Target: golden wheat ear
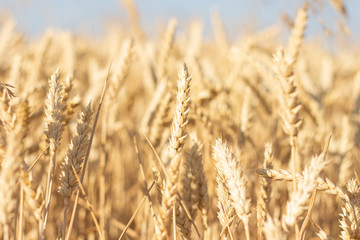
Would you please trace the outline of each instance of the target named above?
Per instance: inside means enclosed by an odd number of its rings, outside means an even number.
[[[63,236],[65,236],[66,228],[66,220],[67,212],[69,205],[69,200],[73,191],[78,187],[78,183],[75,175],[72,169],[73,166],[77,175],[80,175],[85,155],[89,142],[90,138],[90,134],[92,127],[91,122],[93,113],[91,109],[91,103],[89,103],[87,107],[81,112],[79,116],[75,134],[72,139],[68,150],[62,163],[60,177],[59,176],[60,184],[58,190],[64,199],[64,215],[63,232]]]
[[[217,139],[215,144],[213,147],[213,157],[215,160],[218,173],[221,177],[230,195],[231,204],[235,211],[239,219],[243,222],[245,230],[246,235],[246,239],[249,240],[250,238],[249,221],[249,217],[251,213],[251,201],[246,197],[247,193],[247,189],[246,185],[247,181],[240,166],[238,161],[230,148],[227,143],[223,143],[221,139]]]
[[[166,70],[167,62],[170,52],[174,43],[174,37],[177,25],[177,20],[172,18],[169,22],[168,27],[165,34],[163,42],[162,47],[159,54],[157,66],[158,66],[157,73],[157,77],[158,81],[164,81],[166,77],[167,73],[167,68]]]
[[[4,140],[4,152],[1,151],[0,156],[0,181],[1,185],[0,194],[1,199],[0,204],[0,224],[4,230],[3,234],[3,238],[8,238],[17,231],[17,225],[13,225],[13,219],[16,221],[23,218],[23,203],[21,210],[17,211],[18,200],[16,199],[22,198],[23,189],[18,184],[21,179],[21,166],[24,162],[24,140],[27,134],[29,114],[28,101],[21,99],[17,99],[17,104],[13,101],[15,96],[11,90],[10,91],[11,86],[7,84],[0,84],[0,104],[1,114],[0,114],[2,126],[0,128],[4,127],[1,131],[0,135]]]
[[[190,88],[191,76],[188,71],[187,65],[184,63],[182,67],[179,70],[178,74],[179,78],[177,84],[178,88],[175,113],[173,119],[171,131],[170,143],[169,148],[169,154],[168,154],[170,158],[174,157],[176,153],[181,151],[185,141],[187,135],[185,130],[188,123],[188,116],[190,109]]]
[[[61,141],[63,129],[63,122],[64,118],[63,107],[63,86],[60,82],[61,75],[59,70],[55,70],[57,71],[50,77],[49,82],[49,89],[47,97],[45,101],[45,107],[44,111],[46,116],[44,120],[46,126],[45,130],[46,140],[50,145],[50,158],[47,179],[46,185],[45,202],[45,209],[42,222],[43,225],[41,230],[41,234],[40,238],[43,239],[45,238],[45,234],[50,207],[50,203],[52,190],[53,181],[55,172],[56,162],[56,153]]]
[[[180,68],[178,74],[178,83],[177,81],[178,88],[176,106],[172,124],[170,141],[168,153],[168,157],[170,161],[170,164],[166,181],[165,190],[162,198],[162,202],[160,210],[160,215],[158,219],[158,224],[160,232],[155,235],[163,240],[166,236],[171,223],[171,216],[174,207],[176,209],[178,186],[178,182],[181,159],[181,151],[186,139],[187,135],[185,131],[188,121],[188,116],[190,108],[190,87],[191,77],[185,62]]]
[[[62,171],[59,178],[60,180],[59,193],[65,198],[70,198],[72,192],[77,188],[77,184],[76,179],[72,170],[70,166],[74,166],[75,170],[78,175],[80,174],[87,147],[89,143],[90,134],[92,127],[91,122],[93,113],[91,109],[91,104],[89,103],[87,107],[80,113],[77,123],[76,132],[71,140],[69,147],[61,166]]]
[[[297,14],[294,25],[292,29],[291,37],[290,37],[287,48],[287,52],[288,52],[290,57],[294,63],[297,61],[302,43],[303,41],[308,18],[306,10],[307,9],[301,8],[297,11]]]
[[[183,178],[183,197],[184,201],[190,212],[191,217],[195,220],[197,211],[200,210],[204,226],[206,230],[208,224],[207,219],[209,204],[209,200],[207,182],[204,172],[203,161],[203,144],[200,142],[195,134],[190,134],[190,149],[186,152],[186,156],[184,164],[185,168],[185,174]]]
[[[306,168],[303,172],[303,178],[298,184],[298,189],[291,194],[290,199],[287,203],[287,208],[286,212],[283,216],[282,223],[284,231],[289,231],[298,221],[302,219],[304,211],[307,209],[307,205],[310,199],[310,197],[317,184],[316,181],[317,178],[321,172],[325,167],[327,163],[324,158],[324,154],[320,154],[319,156],[313,157],[311,161],[310,166]]]

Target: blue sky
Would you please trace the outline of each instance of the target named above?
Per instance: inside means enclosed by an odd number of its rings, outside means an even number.
[[[163,0],[135,0],[136,4],[139,11],[142,25],[146,32],[150,34],[157,31],[159,23],[165,23],[172,17],[177,17],[180,30],[185,28],[186,23],[193,19],[201,19],[205,24],[205,31],[211,34],[210,11],[215,8],[223,19],[228,34],[235,38],[245,29],[252,28],[256,30],[281,22],[280,15],[286,12],[290,17],[295,15],[297,7],[302,6],[303,0],[183,0],[179,1]],[[116,22],[124,24],[128,22],[127,14],[121,0],[56,0],[52,1],[40,0],[0,0],[0,14],[13,17],[16,21],[18,30],[30,36],[37,36],[41,34],[48,28],[67,30],[82,34],[99,35],[104,33],[107,25],[111,22]],[[323,26],[318,22],[323,22],[334,34],[338,35],[338,22],[347,23],[353,35],[347,38],[353,39],[360,36],[360,0],[347,0],[348,19],[346,19],[333,9],[328,0],[322,0],[324,6],[315,13],[311,13],[307,35],[313,36],[324,35]]]

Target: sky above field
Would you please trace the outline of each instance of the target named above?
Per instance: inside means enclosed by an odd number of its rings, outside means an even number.
[[[149,35],[156,33],[160,25],[165,23],[172,17],[176,17],[179,22],[179,31],[184,30],[187,23],[195,18],[204,22],[205,34],[211,35],[211,27],[210,12],[216,10],[222,18],[227,32],[233,39],[245,30],[259,30],[277,23],[285,24],[281,17],[284,13],[293,18],[296,13],[296,9],[302,5],[304,1],[298,0],[200,0],[183,0],[179,1],[163,0],[135,0],[141,19],[141,25]],[[117,23],[124,24],[128,23],[128,16],[125,10],[122,0],[58,0],[54,1],[38,0],[0,0],[0,16],[12,16],[16,21],[18,30],[30,36],[37,36],[41,34],[48,28],[63,30],[69,30],[79,34],[99,35],[103,34],[110,23]],[[360,37],[360,0],[348,0],[346,3],[348,15],[346,19],[330,5],[330,0],[319,1],[324,6],[316,8],[316,12],[311,12],[307,36],[326,35],[327,29],[333,34],[329,38],[334,38],[341,34],[340,25],[347,25],[353,35],[342,37],[348,39]]]

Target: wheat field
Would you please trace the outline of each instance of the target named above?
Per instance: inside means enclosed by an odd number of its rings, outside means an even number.
[[[131,26],[126,29],[113,29],[99,39],[77,36],[67,32],[48,31],[38,38],[29,40],[16,30],[14,21],[8,20],[1,23],[0,42],[0,235],[2,239],[242,239],[276,240],[295,239],[360,239],[360,181],[358,177],[360,150],[360,85],[359,50],[337,46],[331,50],[323,46],[321,41],[307,39],[305,34],[310,11],[309,6],[295,10],[290,30],[278,25],[244,35],[238,41],[230,41],[218,15],[212,15],[214,36],[204,40],[203,25],[198,21],[191,21],[183,34],[177,32],[178,19],[171,19],[155,39],[145,35],[134,1],[125,0]],[[335,5],[341,12],[343,5]],[[285,40],[281,37],[285,32],[288,36]]]

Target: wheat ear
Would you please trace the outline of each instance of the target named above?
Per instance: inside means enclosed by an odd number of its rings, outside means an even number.
[[[231,231],[230,227],[233,221],[231,220],[233,219],[235,215],[235,211],[231,203],[231,199],[228,190],[225,185],[225,178],[221,172],[217,171],[217,175],[216,179],[217,185],[216,191],[218,200],[217,205],[218,209],[217,216],[221,225],[224,238],[227,239],[227,235],[231,235]]]
[[[76,129],[76,133],[73,137],[70,144],[69,148],[63,161],[61,167],[60,181],[59,192],[64,198],[64,217],[63,236],[65,236],[66,230],[66,217],[69,204],[69,200],[72,193],[77,187],[78,185],[76,178],[72,169],[73,165],[78,176],[80,174],[87,147],[89,143],[89,135],[91,131],[91,125],[92,113],[91,106],[90,102],[85,109],[80,115],[78,119],[78,123]]]
[[[290,136],[290,145],[293,146],[295,145],[295,138],[297,137],[299,128],[302,122],[298,114],[301,108],[301,104],[298,102],[296,88],[294,81],[293,60],[290,55],[286,53],[280,48],[273,57],[273,61],[274,63],[273,67],[275,74],[280,86],[281,92],[279,100],[282,109],[281,116],[283,120],[285,132]]]
[[[62,171],[59,180],[60,180],[59,193],[65,198],[70,198],[72,192],[77,188],[77,184],[76,179],[70,166],[73,165],[75,169],[77,174],[80,174],[81,169],[88,143],[89,143],[89,134],[91,130],[91,121],[93,113],[91,109],[91,104],[89,103],[87,107],[83,110],[79,116],[75,134],[72,139],[70,145],[63,162],[61,166]]]
[[[63,102],[62,91],[63,87],[60,83],[60,73],[58,69],[50,78],[49,81],[50,88],[45,103],[45,112],[46,116],[45,121],[46,126],[45,133],[47,141],[50,145],[50,157],[46,188],[45,201],[45,209],[43,217],[41,233],[40,238],[43,239],[45,238],[45,234],[47,222],[48,215],[50,206],[51,194],[55,169],[56,161],[56,152],[58,148],[62,136],[64,115],[63,114]]]
[[[6,147],[4,156],[2,156],[2,160],[0,172],[0,183],[2,187],[0,190],[0,224],[2,228],[2,237],[6,240],[10,238],[11,233],[16,233],[16,226],[12,228],[11,225],[12,221],[16,214],[16,208],[18,192],[18,183],[20,175],[20,164],[23,159],[23,144],[22,119],[18,119],[11,103],[11,98],[14,96],[11,91],[7,89],[7,85],[0,84],[2,97],[1,101],[3,117],[6,116],[2,122],[6,128]]]
[[[176,211],[176,224],[179,231],[183,239],[189,240],[192,239],[191,236],[191,223],[189,219],[187,218],[186,213],[184,209],[180,204],[179,200],[177,198]]]
[[[188,116],[190,108],[190,87],[191,77],[188,71],[186,64],[184,63],[182,67],[180,68],[178,73],[179,77],[178,84],[177,102],[175,112],[173,119],[171,133],[169,149],[169,156],[170,158],[174,157],[176,153],[181,151],[185,141],[187,135],[185,131],[188,121]]]
[[[0,178],[1,189],[0,190],[0,224],[3,230],[3,239],[9,239],[10,231],[11,230],[15,231],[15,228],[11,228],[11,224],[12,220],[15,216],[16,202],[18,191],[17,181],[19,180],[19,174],[21,158],[20,159],[21,149],[19,146],[18,137],[15,133],[9,133],[7,137],[7,144],[5,154],[1,163]]]
[[[321,240],[333,240],[331,236],[327,235],[321,227],[310,219],[310,221],[316,230],[316,234],[319,238]]]
[[[8,138],[8,143],[3,161],[1,165],[0,176],[0,183],[2,187],[0,189],[0,224],[3,230],[2,232],[4,240],[9,240],[10,230],[15,233],[15,228],[11,228],[11,223],[16,214],[15,212],[17,201],[18,187],[17,183],[19,179],[20,165],[20,160],[19,155],[20,153],[16,135],[12,133]]]
[[[348,201],[348,197],[346,193],[344,193],[342,189],[338,187],[332,182],[327,178],[324,179],[320,177],[317,177],[316,179],[317,187],[316,185],[317,190],[326,192],[327,193],[332,195],[336,195],[345,202]],[[268,178],[274,181],[279,181],[283,180],[288,181],[293,181],[294,177],[294,175],[288,171],[282,169],[278,170],[270,169],[257,169],[256,172],[266,178]],[[296,173],[296,180],[298,181],[302,179],[303,177],[300,173]]]
[[[201,123],[205,126],[209,133],[212,134],[213,132],[213,125],[214,125],[212,121],[206,112],[197,104],[192,102],[192,106],[195,117],[199,119]]]
[[[154,147],[155,148],[156,148],[160,145],[162,136],[163,134],[163,130],[167,122],[166,120],[170,110],[170,105],[172,101],[173,97],[170,93],[166,93],[159,105],[157,113],[155,116],[152,126],[150,129],[149,136],[148,136],[150,140]]]
[[[29,172],[28,172],[24,169],[23,171],[21,184],[23,185],[25,196],[25,198],[29,205],[32,209],[34,213],[34,215],[39,224],[39,232],[41,225],[42,217],[44,210],[44,206],[45,206],[43,189],[41,185],[37,186],[35,185],[31,171]]]
[[[299,54],[300,48],[302,44],[307,23],[307,14],[306,9],[302,8],[300,8],[297,12],[297,13],[294,25],[292,29],[291,37],[290,37],[287,48],[287,52],[288,52],[291,59],[295,62],[297,59]]]
[[[81,102],[81,100],[79,96],[75,96],[75,97],[69,100],[68,100],[64,119],[64,126],[68,125],[70,120],[72,119],[76,109],[80,104]]]
[[[195,134],[190,135],[191,143],[191,148],[187,151],[184,164],[185,168],[185,175],[183,179],[183,197],[186,204],[190,212],[191,217],[195,220],[197,208],[201,211],[204,225],[207,228],[207,214],[209,201],[208,196],[207,183],[204,172],[202,156],[203,146],[198,139]]]
[[[6,84],[0,83],[0,105],[2,110],[1,113],[0,126],[1,126],[5,127],[6,131],[12,128],[16,117],[16,115],[10,103],[11,99],[16,95],[11,91],[12,86],[8,84]]]
[[[129,15],[130,19],[131,26],[134,33],[134,34],[139,42],[143,42],[143,41],[145,38],[144,34],[140,25],[140,21],[138,12],[136,8],[135,4],[133,0],[124,0],[124,3],[127,11]]]
[[[290,138],[291,153],[291,157],[292,171],[296,174],[298,166],[296,159],[297,139],[299,128],[303,121],[299,117],[299,112],[301,109],[302,105],[298,102],[296,89],[294,81],[294,74],[293,69],[294,59],[290,56],[285,53],[282,49],[279,49],[273,57],[273,61],[274,63],[273,68],[278,82],[280,86],[281,92],[279,99],[281,107],[281,117],[283,121],[283,128]],[[293,188],[294,193],[297,189],[295,178],[296,175],[294,175]],[[296,232],[298,232],[298,227],[295,228]]]
[[[150,132],[152,128],[152,124],[154,123],[156,116],[159,110],[160,105],[163,104],[163,99],[165,95],[167,92],[167,86],[166,82],[162,82],[158,84],[149,106],[147,108],[142,121],[141,129],[143,133],[147,134],[151,134]]]
[[[169,22],[164,38],[161,50],[159,54],[158,63],[157,65],[158,67],[157,77],[159,81],[162,81],[164,77],[165,77],[167,73],[166,72],[167,61],[174,42],[174,37],[176,29],[177,24],[177,20],[172,18]]]
[[[266,239],[272,239],[283,240],[287,239],[287,237],[285,233],[283,232],[280,221],[276,219],[275,220],[270,216],[268,215],[264,224],[263,231]]]
[[[171,213],[176,203],[176,198],[178,183],[179,171],[181,160],[181,156],[180,154],[187,135],[185,131],[188,121],[188,117],[190,106],[190,86],[191,78],[186,65],[185,62],[179,70],[178,77],[178,88],[176,106],[172,124],[169,148],[169,159],[171,160],[168,173],[168,179],[166,179],[166,184],[161,206],[160,211],[160,216],[158,219],[158,225],[161,232],[156,234],[158,238],[164,239],[170,226]]]
[[[185,160],[184,164],[185,168],[185,172],[183,178],[183,199],[186,206],[189,210],[191,218],[195,220],[197,208],[200,206],[202,211],[204,220],[204,224],[207,229],[207,209],[208,205],[207,200],[207,189],[205,177],[203,172],[202,159],[202,144],[200,143],[195,135],[191,135],[191,148],[187,151]],[[191,224],[187,218],[183,208],[179,207],[177,213],[177,221],[178,227],[184,238],[189,239],[191,238]]]
[[[64,86],[62,90],[63,102],[63,111],[65,112],[64,117],[64,121],[63,125],[66,126],[71,118],[73,113],[73,111],[71,111],[71,108],[69,100],[70,93],[72,89],[73,85],[73,76],[70,74],[68,74],[65,78],[63,85]]]
[[[250,238],[249,225],[249,218],[251,211],[250,209],[251,205],[250,199],[246,198],[247,189],[246,185],[247,181],[240,166],[238,161],[232,151],[226,143],[222,143],[222,139],[217,139],[215,144],[213,148],[213,158],[216,159],[216,163],[217,168],[224,176],[226,185],[231,197],[231,203],[235,210],[237,215],[244,225],[247,240],[251,239]]]
[[[217,47],[222,50],[226,50],[229,48],[229,44],[228,37],[227,37],[223,22],[219,14],[220,13],[216,11],[212,11],[214,12],[211,12],[211,21],[212,27],[214,31],[215,39]]]
[[[120,64],[119,68],[120,68],[118,73],[115,77],[115,81],[111,81],[110,83],[109,90],[109,94],[111,101],[115,101],[114,100],[121,86],[125,81],[130,71],[132,63],[133,51],[134,46],[134,42],[131,38],[125,42],[124,47],[124,53],[121,57]]]
[[[320,173],[325,167],[327,163],[325,160],[324,152],[317,157],[313,157],[311,161],[310,166],[303,171],[303,178],[299,182],[297,190],[291,194],[290,199],[287,203],[287,208],[286,213],[283,217],[282,222],[283,228],[287,231],[297,223],[297,221],[301,220],[302,215],[307,208],[307,204],[313,191],[317,185],[316,180]]]
[[[340,221],[340,228],[342,229],[340,237],[344,240],[353,239],[360,239],[360,228],[359,224],[360,216],[360,200],[359,196],[360,192],[360,187],[357,183],[355,179],[348,180],[347,186],[349,201],[346,201],[344,206],[342,208],[342,213],[340,214],[341,218]]]

